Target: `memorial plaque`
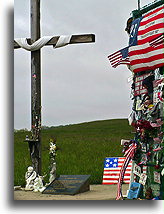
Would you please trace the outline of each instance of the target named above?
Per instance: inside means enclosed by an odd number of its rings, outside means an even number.
[[[90,175],[62,175],[58,178],[57,178],[49,184],[46,188],[42,193],[44,194],[48,194],[65,195],[73,195],[87,191],[89,191],[90,190],[89,185],[89,179]]]

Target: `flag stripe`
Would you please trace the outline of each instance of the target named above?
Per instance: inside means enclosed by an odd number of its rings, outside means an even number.
[[[152,51],[157,51],[161,53],[161,51],[159,50],[155,50],[151,48],[151,46],[147,43],[142,45],[135,47],[137,46],[133,46],[130,48],[130,52],[129,56],[130,54],[130,59],[131,61],[135,59],[136,57],[136,55],[143,55],[141,56],[137,56],[140,57],[140,58],[145,55],[142,54],[147,54],[149,52],[150,55]],[[154,52],[155,55],[156,52]]]
[[[159,19],[163,18],[164,9],[162,5],[161,7],[156,10],[153,10],[146,15],[143,16],[143,19],[141,23],[140,24],[141,27],[151,23],[152,22],[153,22]]]
[[[163,31],[164,24],[162,19],[162,22],[151,26],[148,28],[141,31],[141,29],[138,33],[138,35],[141,36],[142,39],[143,37],[146,38],[144,37],[148,34],[148,30],[150,35],[153,30],[154,32],[154,29],[160,29],[160,27]]]
[[[158,44],[157,48],[156,46],[155,48],[146,43],[147,44],[130,47],[130,54],[129,52],[130,58],[130,62],[131,68],[135,73],[141,71],[154,69],[164,65],[164,45],[162,44]]]
[[[161,17],[157,17],[159,18],[157,20],[147,21],[147,23],[143,24],[143,21],[141,24],[139,28],[140,30],[139,35],[143,34],[140,32],[143,32],[144,34],[145,30],[145,25],[147,25],[147,29],[151,30],[150,29],[155,25],[164,23],[163,22],[163,16],[164,15],[160,14]]]
[[[114,56],[115,58],[122,55],[120,53],[118,50],[117,52],[113,54],[108,56],[108,57],[111,61],[112,60]]]
[[[163,61],[162,63],[160,59],[158,60],[157,60],[153,62],[151,62],[151,68],[150,65],[150,61],[149,63],[145,63],[144,66],[142,62],[142,64],[139,64],[132,66],[135,71],[135,73],[140,72],[144,70],[150,70],[155,69],[159,67],[162,67],[163,65]]]
[[[103,178],[103,180],[113,181],[115,181],[113,180],[118,181],[119,177],[120,176],[114,177],[114,176],[111,178]],[[125,176],[123,180],[125,181],[129,181],[129,178]]]
[[[161,53],[164,54],[164,52],[162,53],[160,49],[150,49],[150,45],[149,47],[148,44],[144,44],[146,45],[142,45],[142,47],[138,47],[138,49],[136,48],[131,47],[131,51],[130,55],[131,65],[132,65],[134,60],[136,59],[136,55],[138,55],[138,59],[147,58],[150,56],[150,57],[161,54]],[[161,47],[164,45],[160,45]],[[147,53],[148,51],[149,53],[149,54]]]
[[[105,183],[104,181],[103,185],[115,185],[119,182],[116,181],[112,181],[114,182],[107,182]],[[124,181],[125,184],[129,184],[129,182],[128,181]]]
[[[134,59],[132,63],[130,64],[133,65],[143,63],[149,63],[149,65],[153,66],[157,61],[158,60],[160,60],[160,62],[162,61],[159,59],[163,59],[164,57],[164,53],[161,54],[161,53],[157,54],[154,54],[156,55],[152,54],[148,57],[142,55],[142,59]],[[156,61],[155,63],[153,62]]]
[[[121,168],[123,163],[121,164],[120,165],[117,169],[113,168],[110,168],[110,170],[106,168],[104,168],[104,171],[108,172],[109,171],[119,171]],[[132,164],[129,164],[127,168],[127,170],[131,170],[131,168]]]
[[[161,49],[164,42],[164,35],[162,35],[153,40],[149,42],[150,46],[156,47],[158,44],[158,49],[160,44],[162,46],[160,47]]]
[[[146,14],[145,13],[145,17],[144,15],[145,19],[150,18],[153,16],[157,16],[155,15],[158,14],[159,11],[163,10],[163,6],[160,6],[156,8]]]
[[[141,45],[149,42],[149,41],[154,39],[159,36],[163,33],[164,33],[164,28],[163,30],[164,26],[163,28],[161,28],[157,30],[155,29],[146,33],[146,34],[138,36],[138,45]]]
[[[150,38],[153,39],[161,33],[164,33],[164,13],[163,6],[159,8],[158,9],[153,11],[148,14],[148,16],[144,16],[140,23],[140,25],[138,31],[138,45],[143,44],[150,41]],[[155,12],[156,11],[158,12]]]

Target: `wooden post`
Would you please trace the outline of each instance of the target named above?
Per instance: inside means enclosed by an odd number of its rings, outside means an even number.
[[[41,175],[41,52],[42,51],[38,50],[36,51],[32,51],[31,54],[31,131],[32,133],[33,147],[31,155],[32,162],[34,169],[37,173]],[[31,0],[31,41],[32,43],[36,41],[36,40],[40,38],[40,0]]]

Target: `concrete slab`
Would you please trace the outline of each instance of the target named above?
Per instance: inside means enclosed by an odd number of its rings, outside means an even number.
[[[14,191],[14,200],[115,200],[115,199],[117,192],[117,185],[90,185],[90,191],[89,191],[71,196],[72,195],[57,195],[43,194],[39,192],[36,193],[31,191],[18,190]],[[123,183],[122,189],[123,195],[126,195],[127,190],[129,186],[130,185],[124,184]]]

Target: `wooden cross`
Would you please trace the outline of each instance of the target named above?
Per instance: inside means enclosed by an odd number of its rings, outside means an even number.
[[[32,165],[37,173],[41,175],[41,51],[40,49],[36,51],[31,51],[31,133],[32,135],[30,139],[28,137],[26,140],[29,144],[30,154],[32,162]],[[27,39],[28,43],[32,44],[36,41],[41,37],[40,28],[40,0],[31,0],[31,38]],[[70,42],[70,44],[85,43],[95,42],[95,35],[93,34],[87,34],[83,35],[72,35]],[[59,36],[55,36],[45,45],[54,45],[58,42]],[[14,49],[20,48],[20,46],[14,40]]]

